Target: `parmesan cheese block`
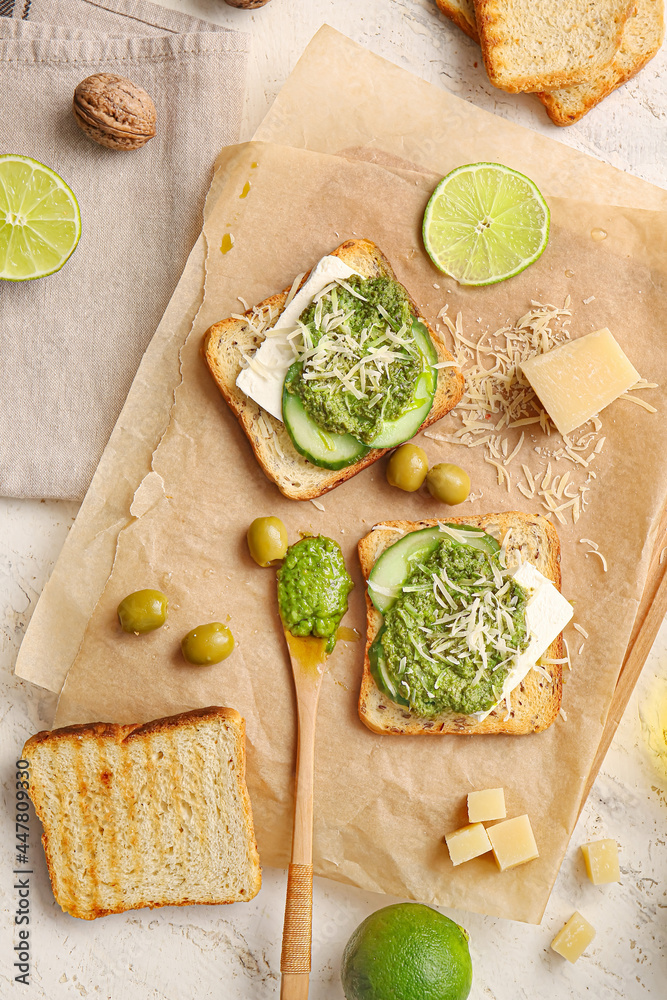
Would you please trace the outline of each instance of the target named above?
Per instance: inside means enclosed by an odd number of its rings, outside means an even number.
[[[552,941],[551,948],[574,965],[595,937],[595,930],[589,922],[579,913],[575,912]]]
[[[445,837],[453,867],[491,851],[491,844],[487,833],[482,823],[475,823],[456,830]]]
[[[487,831],[492,847],[495,859],[501,871],[512,868],[539,857],[539,853],[528,816],[524,814],[489,827]]]
[[[506,818],[506,810],[503,787],[469,792],[467,798],[469,823],[484,822]]]
[[[559,432],[565,436],[598,413],[640,380],[640,376],[607,328],[603,328],[542,354],[534,356],[520,363],[522,370]]]
[[[620,872],[617,841],[611,839],[604,839],[582,845],[581,849],[583,854],[588,876],[594,885],[606,884],[620,881]]]

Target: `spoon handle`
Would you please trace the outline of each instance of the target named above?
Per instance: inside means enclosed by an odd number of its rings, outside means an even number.
[[[323,662],[319,664],[320,669],[300,669],[302,665],[295,654],[294,644],[290,643],[297,700],[298,724],[298,741],[296,767],[295,805],[291,862],[289,866],[281,963],[281,1000],[307,1000],[311,962],[313,868],[312,863],[314,758],[316,714],[322,678]]]

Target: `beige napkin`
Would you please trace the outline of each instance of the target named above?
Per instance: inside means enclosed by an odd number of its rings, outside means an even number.
[[[0,6],[0,150],[29,155],[55,169],[73,189],[81,208],[82,234],[78,249],[60,272],[35,282],[0,282],[0,354],[4,376],[0,381],[0,495],[81,499],[84,495],[145,350],[166,307],[202,225],[202,209],[218,150],[238,138],[249,44],[247,36],[137,0],[4,0]],[[157,107],[157,136],[138,152],[117,152],[96,145],[79,130],[71,114],[72,95],[78,81],[96,72],[113,72],[129,78],[150,93]]]

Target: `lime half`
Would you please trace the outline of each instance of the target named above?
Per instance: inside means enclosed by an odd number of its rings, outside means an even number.
[[[29,157],[15,154],[1,154],[0,159],[0,279],[19,281],[34,279],[53,273],[61,268],[76,248],[81,232],[80,212],[75,196],[59,175],[49,168]]]
[[[549,232],[550,214],[547,204],[535,184],[526,176],[501,164],[481,162],[458,167],[440,181],[428,203],[423,219],[423,238],[426,250],[437,267],[463,285],[485,285],[502,281],[519,273],[540,257],[546,246]]]

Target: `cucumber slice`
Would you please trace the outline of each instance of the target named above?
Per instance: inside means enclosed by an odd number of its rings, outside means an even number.
[[[370,573],[368,581],[368,592],[374,606],[383,614],[391,607],[401,590],[402,585],[410,573],[415,563],[428,557],[446,534],[460,544],[466,544],[485,552],[490,556],[499,551],[500,547],[495,539],[481,529],[466,525],[448,525],[443,522],[449,530],[445,533],[439,526],[417,530],[408,534],[387,548],[379,557]]]
[[[286,386],[283,390],[283,421],[295,448],[299,453],[315,465],[331,470],[337,470],[354,464],[366,455],[370,449],[350,434],[340,435],[323,430],[308,415],[299,396],[288,392]]]
[[[429,365],[422,374],[416,384],[410,408],[395,420],[385,422],[381,430],[370,443],[370,447],[379,448],[395,447],[408,440],[415,435],[430,412],[437,384],[437,373],[430,366],[438,362],[438,355],[427,329],[421,322],[414,320],[412,326],[412,332],[416,342]]]
[[[385,693],[393,702],[407,706],[409,704],[407,700],[398,693],[397,687],[387,668],[384,650],[382,644],[382,636],[384,629],[381,629],[378,635],[369,650],[369,660],[371,673],[379,689]]]
[[[412,333],[422,352],[430,363],[434,364],[438,363],[439,359],[437,352],[427,328],[421,321],[414,319],[412,325]]]
[[[370,447],[377,448],[388,448],[397,446],[410,439],[415,435],[430,412],[434,398],[435,382],[430,368],[422,373],[417,382],[413,396],[411,408],[393,421],[385,421],[380,431],[370,443]]]

